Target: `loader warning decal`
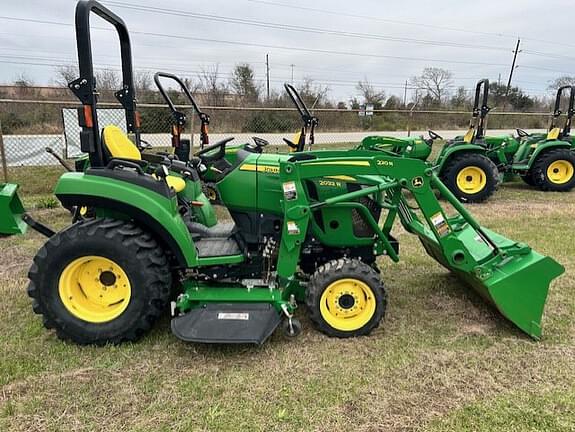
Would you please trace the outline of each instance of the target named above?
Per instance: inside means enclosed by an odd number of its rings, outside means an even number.
[[[297,198],[297,191],[295,182],[291,181],[289,182],[284,182],[282,186],[285,199],[289,201],[293,200]]]
[[[288,221],[287,224],[287,226],[288,234],[293,235],[298,235],[300,234],[300,230],[299,227],[296,222],[292,221]]]
[[[414,178],[413,177],[412,184],[414,188],[419,188],[423,186],[424,182],[423,178],[419,176]]]
[[[431,217],[431,221],[436,231],[439,235],[441,237],[445,236],[451,232],[451,230],[449,226],[442,213],[440,212],[437,213]]]

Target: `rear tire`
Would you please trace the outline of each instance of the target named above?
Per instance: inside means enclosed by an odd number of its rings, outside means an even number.
[[[564,192],[569,191],[575,187],[575,152],[564,148],[560,148],[547,151],[538,157],[533,164],[531,171],[534,185],[543,191],[547,191]]]
[[[343,338],[367,335],[379,325],[384,316],[386,307],[386,295],[384,287],[377,272],[367,264],[355,259],[344,258],[331,261],[317,269],[310,279],[306,293],[306,303],[312,321],[317,329],[328,336]]]
[[[43,316],[44,327],[54,328],[59,338],[81,344],[103,344],[137,340],[147,332],[165,309],[170,298],[172,279],[169,264],[164,252],[151,235],[132,223],[111,219],[95,219],[75,224],[51,237],[38,252],[29,273],[30,284],[27,292],[33,300],[33,311]]]
[[[499,181],[499,176],[497,167],[488,157],[475,153],[464,153],[455,156],[449,160],[440,174],[440,179],[456,197],[459,201],[469,203],[479,203],[484,201],[491,197],[497,189]]]

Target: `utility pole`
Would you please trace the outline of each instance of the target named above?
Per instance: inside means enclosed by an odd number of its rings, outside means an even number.
[[[512,81],[513,74],[516,66],[516,61],[518,54],[520,51],[520,42],[521,42],[520,38],[518,38],[514,53],[512,64],[509,75],[508,83],[507,84],[505,96],[504,108],[504,110],[507,103],[508,96],[510,89]]]
[[[294,70],[295,64],[290,64],[291,70],[291,83],[293,86],[294,80]]]
[[[269,54],[266,54],[266,82],[267,96],[268,101],[270,97],[270,75],[269,58]]]
[[[406,104],[407,96],[407,92],[408,80],[406,80],[405,83],[404,96],[403,101],[403,105],[405,108]]]

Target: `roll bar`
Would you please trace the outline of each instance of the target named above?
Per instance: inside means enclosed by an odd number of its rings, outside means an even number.
[[[478,82],[476,86],[474,104],[472,117],[474,119],[478,119],[477,123],[477,127],[475,137],[476,139],[480,139],[484,138],[485,132],[485,120],[488,114],[491,109],[488,105],[489,85],[489,79],[483,79]],[[479,105],[481,102],[481,106]]]
[[[569,101],[569,106],[566,120],[563,131],[563,137],[566,137],[570,135],[572,123],[573,116],[575,115],[575,86],[571,86],[570,96]]]
[[[303,100],[295,88],[291,84],[285,83],[284,87],[288,95],[296,107],[304,123],[302,134],[304,139],[297,143],[297,152],[303,151],[305,146],[305,137],[308,127],[310,131],[310,138],[308,146],[309,151],[315,142],[315,127],[319,124],[319,120],[311,114]]]
[[[170,73],[162,72],[157,72],[154,76],[154,81],[164,99],[168,105],[171,111],[175,121],[175,128],[172,128],[173,147],[178,147],[180,134],[183,132],[187,121],[186,115],[182,112],[178,111],[175,105],[167,92],[161,83],[161,78],[170,79],[176,82],[187,98],[200,119],[201,124],[200,131],[200,149],[202,149],[209,144],[208,127],[210,120],[209,115],[201,111],[190,91],[179,77]]]
[[[82,126],[81,137],[81,147],[82,151],[89,153],[91,167],[105,166],[105,160],[101,140],[97,114],[98,92],[94,73],[90,24],[90,17],[93,12],[112,25],[116,30],[120,41],[122,72],[122,88],[115,93],[115,97],[119,101],[126,113],[126,128],[128,132],[135,134],[136,144],[140,148],[139,122],[139,116],[136,110],[136,100],[134,86],[131,47],[130,39],[127,27],[122,19],[104,6],[94,0],[80,0],[76,7],[75,22],[78,60],[80,77],[67,85],[84,106],[79,111],[80,126]]]
[[[575,100],[575,86],[567,85],[560,87],[557,91],[556,98],[553,111],[551,124],[549,130],[555,129],[556,125],[556,120],[558,120],[563,113],[561,110],[561,100],[564,92],[569,89],[570,91],[569,104],[566,121],[562,132],[562,136],[568,136],[570,133],[573,115],[575,114],[574,106]]]

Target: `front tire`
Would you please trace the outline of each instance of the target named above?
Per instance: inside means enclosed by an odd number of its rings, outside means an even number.
[[[534,185],[543,191],[549,191],[564,192],[569,191],[575,187],[575,153],[569,149],[561,148],[547,151],[538,157],[531,169]]]
[[[464,153],[453,157],[447,163],[440,175],[441,180],[456,197],[460,202],[475,203],[479,203],[484,201],[493,195],[498,186],[499,180],[498,170],[496,166],[490,159],[483,155],[475,153]]]
[[[164,252],[151,235],[132,223],[111,219],[95,219],[74,224],[49,239],[38,252],[29,273],[30,284],[27,292],[33,300],[34,312],[43,316],[45,328],[54,328],[59,338],[81,344],[93,344],[120,343],[126,341],[135,341],[145,334],[165,309],[169,300],[172,281],[169,265]]]
[[[367,264],[355,259],[344,258],[331,261],[317,269],[310,279],[306,293],[306,304],[315,327],[323,333],[332,337],[346,338],[367,335],[379,325],[384,316],[386,307],[386,296],[384,287],[377,272]]]

